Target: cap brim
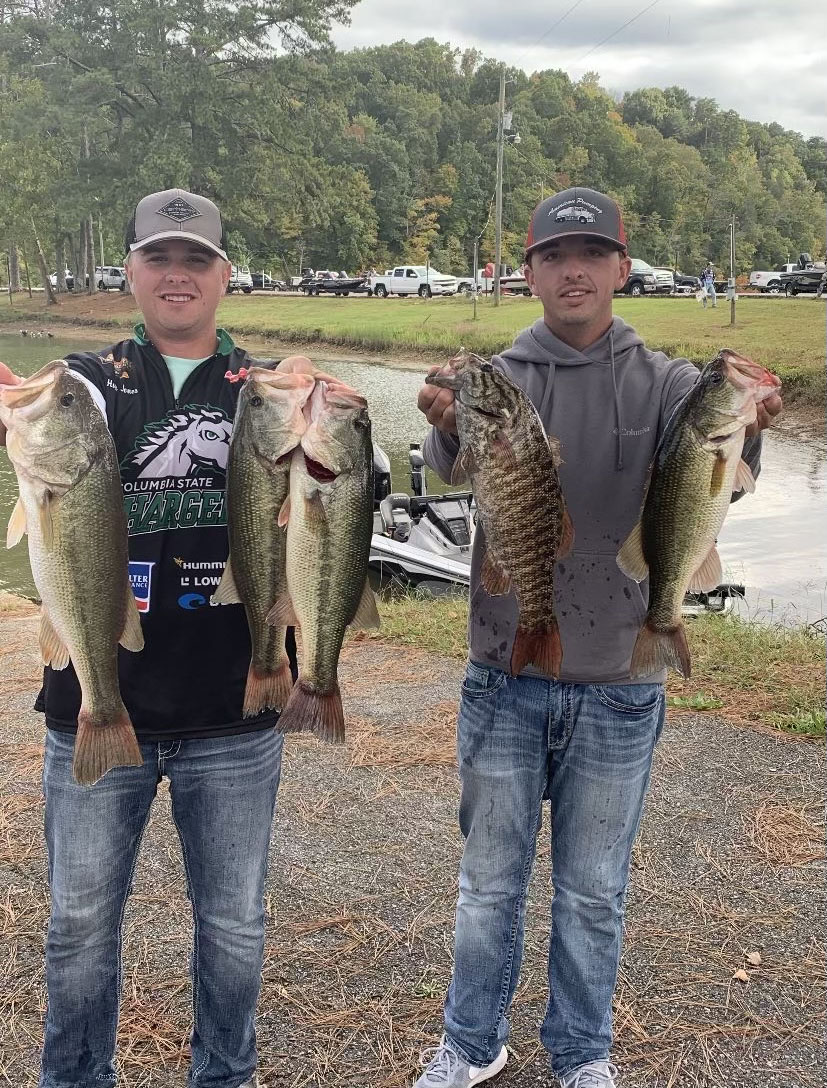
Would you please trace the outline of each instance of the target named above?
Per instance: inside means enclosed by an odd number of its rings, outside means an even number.
[[[177,230],[171,230],[157,233],[130,245],[130,253],[159,241],[169,239],[191,241],[216,254],[225,261],[230,261],[223,249],[199,235]]]
[[[579,236],[593,237],[609,244],[622,253],[627,253],[627,245],[612,237],[593,230],[575,229],[562,231],[551,237],[536,242],[525,250],[525,256],[527,257],[534,252],[566,237]]]

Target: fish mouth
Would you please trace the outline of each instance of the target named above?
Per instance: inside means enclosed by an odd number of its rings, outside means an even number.
[[[54,360],[23,382],[16,385],[0,385],[0,404],[10,413],[17,412],[21,418],[28,420],[37,419],[50,405],[50,394],[61,372],[68,368],[64,360]]]
[[[724,364],[727,379],[737,390],[750,393],[754,401],[760,401],[777,392],[781,385],[780,379],[763,366],[728,348],[723,348],[717,356]]]
[[[305,451],[304,456],[305,464],[308,474],[316,481],[322,483],[329,483],[335,480],[338,474],[319,462],[309,457]]]
[[[426,376],[425,383],[443,388],[447,388],[453,390],[459,389],[462,383],[461,373],[448,364],[445,367],[433,374]]]

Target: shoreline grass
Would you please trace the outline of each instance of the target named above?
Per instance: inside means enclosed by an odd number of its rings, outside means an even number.
[[[325,344],[372,352],[406,352],[438,358],[453,354],[461,346],[487,356],[505,348],[520,329],[529,325],[542,314],[538,300],[507,296],[499,308],[489,299],[479,300],[475,322],[472,301],[466,298],[433,299],[313,298],[291,295],[253,295],[225,297],[219,309],[218,322],[237,338],[260,337],[295,344]],[[738,303],[735,327],[730,327],[728,305],[703,310],[692,298],[623,299],[615,299],[614,311],[636,329],[650,348],[702,364],[722,346],[730,346],[774,370],[784,382],[786,401],[824,402],[825,329],[824,308],[811,298],[777,299],[745,297]],[[24,321],[129,328],[138,316],[134,298],[108,295],[65,297],[57,307],[46,307],[42,298],[15,300],[14,307],[0,308],[0,327]]]
[[[666,689],[671,716],[708,711],[729,721],[806,738],[825,736],[825,645],[823,637],[807,626],[787,627],[744,620],[735,616],[709,614],[687,619],[687,633],[693,664],[692,680],[684,680],[670,671]],[[464,595],[425,599],[410,593],[379,601],[382,628],[375,634],[359,633],[359,639],[383,639],[462,660],[467,654],[466,634],[468,603]]]

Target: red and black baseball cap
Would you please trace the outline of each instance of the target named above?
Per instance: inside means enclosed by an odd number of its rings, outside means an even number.
[[[220,214],[216,205],[207,198],[181,189],[171,189],[148,195],[139,202],[127,227],[125,242],[127,254],[163,239],[181,239],[195,242],[227,261],[226,244]]]
[[[589,235],[609,242],[625,254],[627,247],[626,235],[619,206],[612,198],[589,188],[573,187],[545,199],[537,206],[532,215],[526,240],[525,255],[527,259],[532,252],[563,236],[576,235]]]

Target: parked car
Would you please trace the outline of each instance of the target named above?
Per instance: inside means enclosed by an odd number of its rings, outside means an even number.
[[[657,286],[657,293],[668,294],[675,294],[675,279],[673,271],[668,268],[655,266],[653,270],[655,271]]]
[[[773,270],[755,270],[750,273],[748,287],[752,289],[757,289],[764,293],[779,294],[783,292],[784,287],[781,274],[794,272],[799,266],[795,263],[789,262],[778,266]]]
[[[254,290],[263,290],[282,291],[287,290],[287,284],[282,280],[272,278],[268,274],[261,272],[251,272],[252,285]]]
[[[677,270],[673,273],[675,284],[675,294],[682,295],[694,294],[698,290],[700,285],[698,277],[687,275]]]
[[[231,265],[231,275],[227,287],[228,294],[239,290],[246,294],[252,293],[253,285],[252,276],[248,267]]]
[[[456,294],[458,286],[456,277],[445,275],[432,267],[424,266],[400,266],[386,271],[384,275],[372,275],[368,282],[371,293],[377,297],[385,297],[390,294],[407,295],[416,294],[423,298],[429,298],[433,295],[449,295]]]
[[[122,292],[126,290],[127,284],[125,270],[122,266],[103,266],[96,269],[97,286],[99,290],[108,290],[112,288],[118,289]]]
[[[631,271],[625,285],[617,292],[637,297],[650,293],[655,293],[658,288],[655,270],[645,261],[635,258],[631,259]]]
[[[73,289],[74,281],[73,273],[67,268],[65,271],[65,278],[67,289]],[[57,273],[52,273],[49,277],[49,281],[53,289],[57,288]]]

